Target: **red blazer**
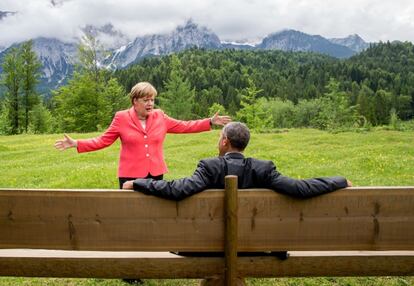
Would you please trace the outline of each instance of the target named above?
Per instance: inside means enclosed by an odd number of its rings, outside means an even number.
[[[166,133],[193,133],[211,130],[209,119],[196,120],[192,121],[181,121],[168,117],[162,110],[158,109],[153,110],[149,115],[146,122],[146,128],[144,130],[137,116],[133,107],[128,110],[119,111],[115,115],[111,124],[105,132],[101,136],[91,139],[77,140],[78,144],[77,149],[79,153],[98,150],[111,145],[119,136],[121,141],[121,148],[118,172],[118,177],[144,178],[149,174],[156,176],[166,173],[168,171],[164,160],[163,145]]]

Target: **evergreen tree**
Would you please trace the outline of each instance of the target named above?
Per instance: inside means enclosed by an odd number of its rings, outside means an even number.
[[[273,120],[272,115],[265,111],[265,104],[263,101],[259,101],[257,96],[262,90],[257,89],[256,85],[254,84],[253,80],[249,79],[249,86],[241,91],[241,104],[242,108],[238,111],[236,115],[237,119],[245,123],[252,129],[260,130],[264,130],[272,127],[272,122]]]
[[[395,108],[393,108],[390,110],[390,114],[389,125],[392,129],[393,130],[399,130],[400,128],[400,123],[401,123],[396,112]]]
[[[350,106],[350,96],[346,92],[340,91],[339,82],[332,78],[331,79],[326,87],[327,91],[322,98],[319,99],[320,110],[317,116],[313,122],[318,128],[323,129],[336,129],[344,127],[351,127],[355,125],[357,120],[357,115],[355,106]]]
[[[106,107],[104,109],[106,113],[103,117],[107,120],[103,124],[103,126],[108,126],[116,112],[127,108],[130,104],[129,99],[124,89],[118,82],[116,78],[110,78],[105,84],[103,88],[103,99],[106,103]]]
[[[83,72],[87,73],[90,77],[95,83],[99,83],[103,80],[104,74],[104,70],[100,68],[100,64],[104,59],[105,54],[103,46],[100,43],[96,38],[89,34],[82,37],[82,40],[78,48],[78,52],[79,64],[78,69],[80,68]],[[99,84],[96,85],[99,86]]]
[[[221,106],[222,106],[223,102],[223,98],[221,88],[220,90],[217,86],[213,86],[213,87],[209,89],[205,89],[201,90],[201,92],[196,93],[195,98],[196,105],[195,103],[194,106],[194,113],[197,117],[201,117],[203,118],[209,116],[209,112],[207,107],[214,105],[212,104],[217,104]]]
[[[0,102],[0,134],[8,135],[11,134],[11,126],[9,118],[9,109],[7,105],[5,100],[4,100]]]
[[[30,130],[34,133],[38,134],[43,133],[47,133],[52,130],[52,116],[50,111],[41,103],[40,103],[32,107],[30,114]]]
[[[393,94],[392,97],[392,107],[397,110],[396,111],[396,112],[400,118],[405,120],[410,119],[410,117],[413,113],[411,106],[414,102],[414,97],[413,97],[406,95],[401,94],[397,95]]]
[[[225,111],[225,107],[218,103],[213,103],[209,108],[207,117],[211,117],[218,112],[221,115],[227,114],[226,109]]]
[[[2,83],[6,89],[6,104],[5,108],[8,115],[7,121],[11,128],[7,128],[9,134],[18,134],[21,128],[19,114],[20,116],[20,94],[22,87],[22,59],[18,48],[14,47],[6,54],[2,65],[3,73]]]
[[[97,131],[102,125],[106,106],[103,101],[103,96],[95,91],[99,89],[94,81],[93,82],[88,74],[83,74],[75,72],[73,79],[66,85],[53,92],[55,103],[56,103],[55,116],[59,122],[60,131],[70,132],[74,131],[79,132],[88,132]]]
[[[68,84],[53,92],[55,105],[55,116],[59,122],[58,126],[59,130],[64,131],[90,132],[104,129],[109,125],[116,111],[126,108],[128,104],[124,89],[118,83],[116,79],[111,79],[109,75],[104,70],[100,68],[101,53],[99,43],[92,36],[87,36],[79,47],[79,52],[80,64]]]
[[[37,57],[32,48],[32,41],[29,41],[22,44],[21,48],[22,68],[22,91],[23,95],[22,108],[24,108],[24,129],[27,134],[29,123],[29,113],[33,106],[39,102],[39,98],[36,94],[36,84],[38,83],[40,75],[39,71],[41,64]]]
[[[272,125],[276,128],[292,128],[294,124],[295,120],[295,106],[291,101],[287,100],[282,100],[278,98],[270,99],[266,104],[266,110],[272,115],[273,121]]]
[[[179,58],[174,54],[171,58],[171,69],[170,76],[167,82],[165,82],[165,91],[160,94],[160,104],[164,111],[165,110],[168,115],[177,119],[187,120],[192,118],[193,114],[192,112],[194,104],[195,90],[191,88],[190,81],[184,78],[181,71],[181,63]]]
[[[379,90],[375,93],[374,98],[374,105],[375,119],[375,123],[376,125],[381,124],[386,124],[389,122],[389,118],[392,106],[392,93],[384,90]]]
[[[372,124],[374,123],[375,119],[375,114],[373,100],[374,93],[367,85],[363,84],[359,93],[358,96],[357,102],[358,112],[361,116],[365,118],[366,121]]]
[[[294,114],[294,126],[297,127],[319,127],[315,125],[314,126],[315,117],[316,119],[320,111],[321,106],[320,105],[320,99],[314,99],[312,100],[300,100],[296,106],[295,105]]]

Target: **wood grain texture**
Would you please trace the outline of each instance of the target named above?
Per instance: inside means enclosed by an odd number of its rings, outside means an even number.
[[[0,248],[20,248],[92,250],[141,251],[224,251],[224,235],[223,190],[209,190],[180,202],[174,202],[131,191],[111,190],[32,190],[0,189]],[[240,190],[238,194],[238,251],[289,250],[414,250],[414,187],[370,187],[366,188],[349,188],[307,200],[294,199],[269,190],[258,189]]]
[[[238,185],[237,176],[230,175],[225,177],[225,266],[224,285],[229,286],[237,286],[237,260],[238,238]]]

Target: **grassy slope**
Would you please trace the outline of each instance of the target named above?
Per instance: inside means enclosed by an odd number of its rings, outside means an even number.
[[[346,133],[332,134],[316,130],[300,129],[284,133],[266,134],[253,134],[246,155],[275,161],[280,172],[291,177],[300,178],[319,176],[342,175],[352,180],[355,185],[414,185],[414,133],[408,132],[379,131],[368,133]],[[119,143],[98,152],[77,155],[75,150],[60,152],[53,148],[53,142],[62,135],[19,135],[5,137],[0,135],[0,187],[33,188],[118,188],[116,173],[119,150]],[[217,155],[216,145],[219,134],[217,131],[193,135],[168,135],[165,144],[165,155],[170,172],[165,178],[170,179],[186,176],[192,173],[199,159]],[[249,285],[414,285],[413,277],[397,278],[388,278],[325,278],[303,279],[248,279]],[[42,279],[0,278],[0,285],[127,285],[118,280],[82,279]],[[145,285],[197,285],[197,280],[147,280]],[[76,138],[88,138],[99,134],[72,134]]]
[[[331,175],[343,175],[348,177],[357,185],[412,185],[414,181],[414,132],[379,131],[368,133],[345,133],[333,134],[309,129],[298,129],[284,133],[268,134],[253,134],[250,144],[245,153],[249,156],[273,160],[283,174],[298,178]],[[110,147],[97,152],[79,154],[73,149],[62,152],[53,149],[53,143],[62,135],[19,135],[15,136],[0,136],[0,187],[43,188],[117,188],[117,170],[119,150],[119,141]],[[189,175],[195,168],[199,159],[217,155],[216,144],[219,135],[218,131],[188,135],[168,135],[165,144],[165,155],[170,171],[165,178],[170,179]],[[98,134],[72,134],[77,138],[87,138]]]

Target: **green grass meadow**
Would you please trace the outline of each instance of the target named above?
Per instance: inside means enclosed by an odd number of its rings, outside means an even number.
[[[258,133],[252,134],[251,142],[245,152],[246,156],[273,160],[281,173],[296,178],[304,178],[320,176],[342,175],[351,180],[355,186],[395,186],[414,185],[414,132],[382,131],[375,131],[364,133],[345,132],[336,134],[310,129],[292,129],[278,133]],[[61,134],[51,135],[30,135],[0,136],[0,188],[72,188],[76,189],[95,188],[118,189],[117,171],[120,143],[116,142],[111,147],[95,152],[79,154],[74,149],[63,151],[55,150],[53,146],[55,140],[63,138]],[[164,178],[171,179],[191,175],[199,159],[217,155],[217,143],[219,136],[218,130],[198,134],[180,135],[168,135],[165,142],[164,150],[169,172]],[[361,278],[301,278],[279,279],[247,279],[248,285],[307,285],[414,285],[414,277],[365,277]],[[15,278],[1,277],[0,285],[111,285],[129,285],[119,280],[93,279]],[[145,280],[145,285],[177,286],[182,285],[198,285],[198,280]],[[99,135],[99,133],[69,134],[75,138],[89,138]]]

